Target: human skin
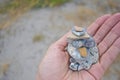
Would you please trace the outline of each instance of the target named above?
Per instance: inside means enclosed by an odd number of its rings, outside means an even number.
[[[46,54],[39,66],[37,77],[37,80],[100,80],[105,72],[112,63],[116,58],[120,52],[120,13],[117,13],[112,15],[108,14],[105,15],[100,17],[88,27],[87,31],[90,35],[94,37],[95,41],[96,42],[98,46],[99,52],[100,57],[98,62],[92,66],[89,70],[73,71],[69,69],[69,58],[70,58],[65,48],[66,47],[68,43],[67,42],[67,36],[71,33],[69,32],[66,34],[61,38],[57,41],[51,45],[46,53]]]

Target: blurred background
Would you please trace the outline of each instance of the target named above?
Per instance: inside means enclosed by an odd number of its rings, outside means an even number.
[[[46,51],[50,44],[57,40],[63,35],[66,33],[75,25],[87,28],[96,18],[102,15],[110,13],[111,14],[118,12],[120,12],[120,0],[0,0],[0,80],[35,80],[36,74],[38,69],[38,65],[43,57]],[[120,63],[120,56],[118,56],[118,57],[111,66],[106,72],[102,80],[120,80],[120,67],[119,69]]]

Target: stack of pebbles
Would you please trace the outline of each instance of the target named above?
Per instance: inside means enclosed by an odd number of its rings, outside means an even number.
[[[99,55],[98,50],[95,43],[94,39],[88,34],[84,28],[79,27],[75,26],[76,27],[72,28],[72,32],[68,37],[68,43],[67,50],[70,56],[70,69],[77,71],[83,70],[84,69],[86,70],[90,69],[91,65],[96,63],[98,61]]]

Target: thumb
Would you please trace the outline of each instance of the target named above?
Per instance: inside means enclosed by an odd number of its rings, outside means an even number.
[[[69,32],[65,34],[65,35],[55,42],[55,44],[59,47],[60,47],[61,50],[64,50],[68,43],[67,40],[68,35],[72,34],[71,33],[71,31],[69,31]]]

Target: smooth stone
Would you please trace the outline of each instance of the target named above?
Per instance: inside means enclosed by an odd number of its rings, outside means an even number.
[[[74,26],[75,30],[78,31],[83,31],[83,28],[82,27]]]
[[[71,34],[66,37],[69,39],[75,40],[78,39],[87,39],[91,37],[87,34],[84,35],[79,37],[74,35],[75,34],[69,33]]]

